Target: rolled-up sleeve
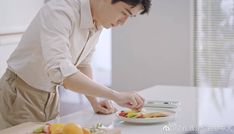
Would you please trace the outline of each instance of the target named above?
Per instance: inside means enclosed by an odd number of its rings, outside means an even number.
[[[45,6],[40,12],[40,23],[41,29],[40,33],[41,47],[43,55],[43,57],[45,61],[45,70],[48,75],[48,76],[52,83],[61,84],[62,84],[64,79],[69,76],[77,72],[78,72],[78,70],[72,62],[72,57],[69,48],[70,43],[69,42],[69,37],[72,31],[72,24],[73,20],[72,13],[69,13],[69,10],[65,8],[57,9],[47,6]]]

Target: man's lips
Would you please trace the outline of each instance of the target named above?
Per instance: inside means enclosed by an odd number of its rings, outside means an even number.
[[[114,27],[118,26],[120,24],[115,24],[111,23],[111,26]]]

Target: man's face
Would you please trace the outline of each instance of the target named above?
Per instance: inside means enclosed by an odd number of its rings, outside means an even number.
[[[101,25],[106,28],[116,27],[117,26],[122,25],[126,22],[129,17],[134,16],[135,16],[140,13],[143,9],[142,3],[134,7],[125,3],[121,1],[113,4],[112,5],[111,0],[106,0],[105,5],[100,8],[97,18],[96,19],[98,20],[96,20],[99,25]]]

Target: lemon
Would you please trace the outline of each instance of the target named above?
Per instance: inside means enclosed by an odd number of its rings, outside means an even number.
[[[83,131],[82,127],[73,123],[70,123],[66,124],[63,128],[62,134],[84,134]]]

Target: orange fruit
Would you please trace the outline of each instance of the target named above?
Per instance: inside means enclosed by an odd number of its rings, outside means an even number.
[[[58,134],[62,132],[63,128],[65,125],[63,124],[51,124],[50,129],[51,134]]]
[[[83,134],[91,134],[91,133],[87,128],[83,128]]]
[[[70,123],[66,124],[63,128],[62,134],[83,134],[83,130],[82,127],[73,123]]]

